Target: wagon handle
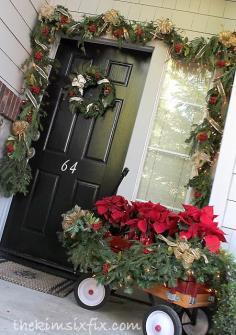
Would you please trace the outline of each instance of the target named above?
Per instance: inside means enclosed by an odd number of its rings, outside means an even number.
[[[129,172],[129,169],[126,167],[125,167],[122,172],[117,184],[114,189],[112,194],[116,194],[117,191],[121,183],[126,176]]]

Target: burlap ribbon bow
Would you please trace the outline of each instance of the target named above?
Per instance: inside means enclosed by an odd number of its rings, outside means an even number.
[[[185,269],[188,270],[190,269],[192,265],[195,260],[199,260],[202,256],[204,258],[205,262],[205,263],[209,263],[207,258],[199,248],[191,248],[191,246],[189,242],[185,241],[180,241],[174,242],[169,240],[162,235],[159,234],[158,237],[161,240],[165,241],[167,245],[171,247],[176,258],[177,259],[182,261],[182,264]]]

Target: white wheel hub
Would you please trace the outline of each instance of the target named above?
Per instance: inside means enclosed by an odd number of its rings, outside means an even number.
[[[78,287],[78,296],[81,302],[86,305],[89,306],[96,306],[103,302],[106,293],[105,291],[105,287],[97,282],[97,280],[93,278],[87,278],[80,282],[80,283]]]
[[[194,325],[191,324],[187,325],[183,325],[183,328],[187,335],[206,335],[208,331],[209,325],[209,323],[208,318],[206,314],[202,309],[198,309],[197,313],[196,324]],[[182,324],[186,323],[191,322],[189,316],[188,317],[187,313],[183,313],[182,318]]]
[[[146,321],[146,331],[148,335],[174,335],[175,330],[174,328],[174,324],[170,316],[165,312],[160,310],[156,310],[156,311],[151,312]]]

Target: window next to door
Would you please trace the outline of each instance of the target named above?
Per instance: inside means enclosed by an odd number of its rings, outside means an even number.
[[[137,195],[137,199],[144,201],[148,201],[159,202],[166,206],[176,210],[181,209],[181,205],[189,201],[189,192],[185,186],[187,183],[192,173],[192,163],[189,155],[190,146],[184,142],[189,136],[192,125],[200,122],[204,116],[205,98],[210,82],[211,76],[209,72],[204,75],[191,73],[184,69],[174,69],[172,64],[169,62],[163,84],[157,109],[155,115],[144,164]]]

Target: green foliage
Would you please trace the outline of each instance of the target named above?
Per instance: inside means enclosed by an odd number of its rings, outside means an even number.
[[[0,160],[0,194],[6,197],[8,197],[18,192],[25,195],[27,192],[27,187],[31,179],[31,171],[29,167],[24,160],[18,161],[20,160],[14,160],[8,157],[5,157]]]
[[[224,271],[220,273],[221,277],[223,272],[223,278],[221,278],[221,285],[218,285],[218,301],[215,312],[213,317],[212,328],[209,334],[216,335],[234,335],[236,332],[236,264],[234,260],[231,255],[225,254],[222,260],[224,263]]]
[[[69,99],[69,108],[72,113],[77,112],[82,114],[86,118],[95,118],[99,116],[103,116],[105,112],[109,107],[113,107],[115,103],[115,87],[113,83],[106,77],[102,70],[96,67],[89,65],[84,72],[78,69],[71,73],[69,77],[71,81],[70,84],[65,86],[63,94],[64,94],[64,99]],[[87,90],[91,88],[96,88],[98,92],[97,92],[96,96],[88,99],[84,96]],[[85,82],[80,84],[80,86],[73,85],[73,81],[77,79],[77,84],[79,85],[78,76],[82,78]],[[99,82],[102,80],[106,81],[103,83]]]

